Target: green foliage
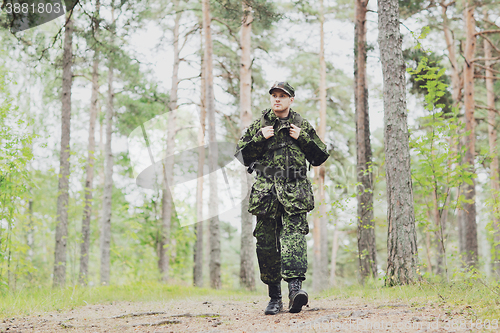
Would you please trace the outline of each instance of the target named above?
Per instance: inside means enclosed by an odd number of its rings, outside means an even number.
[[[117,125],[119,132],[123,135],[129,135],[134,129],[157,116],[168,111],[169,96],[158,92],[154,89],[141,91],[141,95],[134,93],[126,93],[118,95],[116,99],[119,110],[117,113]]]
[[[412,175],[415,205],[415,218],[418,225],[422,228],[424,233],[429,232],[437,232],[437,235],[442,235],[436,241],[441,243],[445,249],[445,240],[441,224],[438,224],[432,212],[437,208],[440,218],[445,210],[460,207],[465,200],[463,195],[453,199],[451,190],[458,187],[465,182],[470,184],[475,175],[468,170],[468,166],[460,163],[465,152],[465,148],[460,151],[455,151],[454,147],[465,134],[464,125],[460,122],[458,109],[454,108],[448,114],[438,110],[444,109],[445,105],[439,103],[446,90],[447,85],[440,80],[445,70],[437,67],[429,67],[427,57],[422,57],[416,70],[409,68],[408,72],[414,77],[415,82],[421,83],[420,89],[425,89],[425,109],[430,113],[420,118],[418,128],[411,132],[410,141],[410,147],[413,153],[412,166]],[[434,217],[434,226],[429,220],[429,215]]]
[[[449,77],[445,72],[445,68],[441,68],[439,72],[435,74],[434,69],[438,68],[442,60],[442,56],[438,56],[436,53],[423,50],[420,46],[416,48],[410,48],[403,51],[404,58],[409,62],[411,67],[418,67],[415,69],[415,73],[420,75],[411,75],[410,78],[411,87],[410,92],[416,95],[425,96],[426,108],[433,107],[440,109],[445,113],[450,113],[453,103],[452,95],[445,87],[449,85],[450,81]],[[438,97],[434,102],[434,90],[427,87],[428,83],[430,85],[439,85],[435,93],[439,93]],[[422,39],[427,35],[428,31],[425,31],[417,38]],[[428,68],[432,70],[427,74]]]
[[[355,9],[355,2],[351,0],[336,0],[334,6],[327,11],[334,14],[336,19],[343,20],[349,20],[353,22],[354,21]]]
[[[253,20],[252,25],[256,25],[258,30],[265,30],[270,29],[272,24],[282,18],[281,15],[277,12],[275,3],[267,0],[247,0],[243,1],[235,0],[212,0],[210,4],[213,17],[222,18],[234,27],[239,27],[244,18],[248,15],[248,11],[243,11],[242,5],[246,5],[252,9]]]
[[[244,18],[248,15],[248,11],[243,11],[243,4],[251,7],[253,18],[252,23],[251,52],[253,59],[251,67],[252,83],[252,101],[268,99],[267,91],[263,92],[267,87],[268,83],[265,78],[265,74],[259,61],[260,54],[274,51],[276,46],[272,38],[273,25],[282,18],[275,4],[266,0],[249,0],[244,2],[232,0],[217,0],[211,2],[211,12],[213,19],[213,36],[223,36],[223,38],[213,37],[214,73],[222,82],[222,86],[230,101],[226,104],[227,110],[222,121],[227,130],[226,135],[228,141],[236,142],[240,135],[239,124],[239,113],[233,110],[239,110],[240,94],[240,71],[241,67],[240,48],[240,36],[239,32]],[[260,116],[261,107],[253,108],[256,116]]]
[[[399,0],[399,9],[401,18],[405,19],[406,18],[410,17],[420,12],[425,8],[430,7],[428,6],[434,5],[434,0]]]
[[[63,311],[86,305],[119,302],[160,302],[186,298],[200,298],[200,303],[208,297],[221,299],[228,298],[234,299],[245,298],[253,294],[247,291],[227,289],[223,290],[216,290],[205,288],[197,288],[189,286],[181,282],[177,284],[163,284],[150,279],[145,279],[139,282],[123,285],[103,286],[88,288],[83,288],[77,285],[70,287],[58,289],[53,289],[49,287],[20,286],[17,291],[4,292],[0,298],[0,320],[7,317],[39,314],[48,311]]]
[[[303,14],[299,17],[288,15],[291,20],[298,23],[300,22],[311,23],[319,22],[321,8],[318,2],[313,2],[305,0],[295,0],[291,3],[283,3],[285,10],[289,12],[298,12]],[[323,15],[333,15],[336,19],[354,21],[354,2],[349,0],[338,0],[331,4],[326,1],[324,1]]]
[[[26,117],[22,115],[17,107],[13,106],[9,86],[16,84],[9,79],[7,70],[0,63],[0,197],[0,291],[7,287],[14,275],[29,271],[31,267],[22,254],[27,252],[27,246],[20,240],[25,227],[18,215],[26,205],[29,197],[29,187],[31,183],[29,175],[28,166],[33,157],[32,152],[32,141],[35,136],[30,130],[30,124],[26,121]]]
[[[324,292],[321,298],[335,297],[341,299],[351,299],[358,302],[368,302],[373,305],[379,305],[379,307],[392,307],[392,304],[405,304],[416,310],[423,307],[431,311],[436,310],[444,312],[451,318],[455,315],[462,316],[468,320],[491,320],[498,319],[500,315],[500,309],[498,305],[500,301],[500,290],[497,283],[487,280],[478,274],[468,274],[461,276],[455,276],[451,282],[434,282],[423,279],[414,285],[393,287],[383,287],[380,281],[369,281],[364,287],[359,285],[343,286]],[[444,321],[448,319],[440,318]]]

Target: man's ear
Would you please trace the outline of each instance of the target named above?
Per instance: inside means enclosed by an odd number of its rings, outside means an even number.
[[[291,102],[292,104],[294,100],[294,97],[292,97],[290,98]]]

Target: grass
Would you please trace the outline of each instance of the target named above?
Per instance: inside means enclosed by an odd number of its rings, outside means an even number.
[[[251,296],[261,295],[261,293],[230,289],[217,290],[177,285],[168,285],[150,281],[120,286],[113,286],[85,287],[76,286],[60,289],[27,287],[13,292],[7,292],[0,296],[0,318],[25,316],[52,311],[65,311],[78,307],[93,304],[103,304],[123,301],[132,302],[146,302],[163,301],[175,299],[214,297],[219,299],[246,300]],[[463,279],[445,283],[423,281],[415,285],[392,287],[388,288],[381,286],[381,282],[371,282],[364,286],[354,285],[348,287],[336,288],[317,294],[311,293],[314,298],[361,299],[368,304],[391,307],[400,304],[404,304],[417,308],[422,307],[439,309],[451,316],[458,315],[473,320],[500,319],[500,299],[498,286],[492,282],[488,283],[479,279]]]
[[[0,318],[24,316],[52,311],[63,311],[91,304],[110,304],[121,301],[136,302],[163,301],[184,298],[209,296],[213,297],[237,299],[256,294],[242,290],[233,290],[227,289],[217,290],[176,285],[168,285],[152,281],[119,286],[109,286],[87,287],[75,286],[58,289],[53,289],[49,287],[28,287],[11,292],[0,293]]]
[[[475,279],[471,278],[447,282],[435,282],[423,281],[414,285],[407,286],[387,287],[371,283],[364,287],[359,285],[354,285],[349,287],[337,288],[331,289],[319,295],[321,298],[329,298],[333,297],[342,299],[353,298],[362,299],[371,304],[375,303],[379,306],[385,306],[390,307],[399,304],[405,304],[417,308],[421,307],[432,308],[439,308],[449,315],[458,315],[463,316],[467,319],[478,320],[500,320],[500,289],[495,282],[486,282],[479,278]]]

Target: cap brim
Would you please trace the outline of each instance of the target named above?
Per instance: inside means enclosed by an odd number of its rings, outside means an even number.
[[[293,95],[288,91],[283,88],[279,87],[274,87],[269,90],[269,93],[270,95],[272,91],[276,89],[280,90],[286,93],[291,97],[293,97]]]

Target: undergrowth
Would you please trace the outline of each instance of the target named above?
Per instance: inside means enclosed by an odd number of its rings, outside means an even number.
[[[370,281],[365,286],[355,285],[347,287],[329,289],[321,294],[320,298],[336,298],[340,299],[359,298],[364,300],[368,303],[382,307],[389,307],[400,304],[404,304],[416,308],[439,308],[450,316],[458,315],[474,321],[487,319],[491,320],[500,319],[500,285],[494,281],[488,281],[478,276],[469,277],[455,280],[448,282],[423,280],[413,285],[386,287],[377,282]]]
[[[29,315],[52,311],[64,311],[91,304],[113,304],[113,302],[158,302],[176,299],[197,298],[205,296],[224,298],[242,299],[247,295],[252,295],[249,291],[224,289],[218,290],[185,286],[148,281],[147,282],[116,286],[83,287],[78,285],[59,289],[53,289],[49,287],[30,287],[18,288],[15,292],[7,291],[0,295],[0,318]]]
[[[423,280],[416,284],[407,286],[385,287],[378,281],[368,281],[364,286],[358,285],[344,286],[327,290],[318,294],[310,293],[313,298],[332,299],[360,299],[374,307],[391,307],[403,304],[416,309],[424,307],[428,309],[435,308],[445,312],[449,317],[458,316],[473,320],[500,319],[500,289],[497,282],[487,282],[482,278],[470,277],[444,282]],[[119,286],[110,286],[88,287],[74,286],[61,289],[54,289],[47,287],[28,287],[20,288],[14,292],[4,292],[0,297],[0,318],[33,315],[53,311],[67,311],[82,306],[94,304],[114,304],[114,302],[159,302],[177,299],[228,299],[245,301],[250,296],[265,295],[261,292],[251,292],[243,290],[225,289],[217,290],[170,284],[163,284],[152,281]]]

